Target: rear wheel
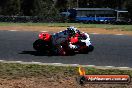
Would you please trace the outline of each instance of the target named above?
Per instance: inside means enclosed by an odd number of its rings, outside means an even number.
[[[49,42],[44,41],[44,40],[39,39],[37,40],[33,43],[33,48],[37,51],[49,52],[50,48]]]
[[[40,39],[36,40],[33,44],[33,48],[37,51],[42,51],[43,49],[44,41]]]

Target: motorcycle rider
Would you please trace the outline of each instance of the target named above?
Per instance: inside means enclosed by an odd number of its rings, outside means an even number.
[[[60,54],[58,55],[63,54],[64,56],[66,52],[66,54],[71,52],[69,52],[70,51],[74,51],[74,48],[76,50],[80,49],[81,50],[83,46],[86,47],[85,50],[84,50],[85,52],[86,48],[92,47],[91,48],[92,51],[94,47],[91,44],[89,36],[87,33],[83,33],[81,32],[76,28],[72,26],[73,27],[68,27],[66,30],[58,32],[59,33],[55,33],[52,35],[48,33],[40,33],[39,35],[39,39],[34,42],[33,46],[35,50],[40,51],[44,49],[45,49],[45,51],[52,54],[52,53],[56,55],[57,53],[57,55]],[[43,46],[44,44],[44,48]],[[82,43],[83,42],[85,43]],[[88,50],[90,49],[87,49]]]
[[[90,39],[88,34],[83,32],[82,34],[78,29],[73,26],[69,27],[66,29],[66,30],[58,32],[59,33],[55,33],[52,35],[52,39],[51,36],[47,35],[49,34],[47,33],[48,34],[44,33],[39,34],[39,37],[43,39],[44,37],[46,41],[47,38],[47,42],[49,39],[49,42],[51,38],[52,40],[51,44],[54,44],[51,46],[61,47],[61,44],[64,43],[69,42],[67,43],[69,47],[69,48],[74,49],[80,48],[79,47],[79,45],[78,47],[76,43],[80,41],[83,42],[85,42],[86,46],[92,45],[91,44]],[[83,37],[80,39],[79,41],[79,37]]]
[[[70,40],[69,43],[69,47],[72,49],[76,49],[79,47],[77,45],[73,45],[79,41],[87,43],[86,44],[86,46],[87,46],[91,45],[90,38],[88,34],[88,33],[81,32],[83,33],[81,33],[78,29],[73,26],[71,26],[66,29],[67,30],[61,31],[59,32],[54,34],[52,40],[53,40],[53,44],[55,45],[59,45],[58,46],[62,43],[66,41]],[[79,37],[83,37],[82,38],[80,41],[79,38]]]

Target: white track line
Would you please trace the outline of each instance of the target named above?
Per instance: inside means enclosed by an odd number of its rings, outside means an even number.
[[[3,62],[5,60],[0,60],[0,62]]]
[[[39,31],[42,32],[49,32],[47,31]]]
[[[112,68],[115,66],[106,66],[104,67]]]
[[[89,34],[93,34],[96,35],[100,33],[91,33]]]
[[[125,35],[123,34],[114,34],[117,35]]]
[[[22,63],[22,61],[15,61],[18,63]]]
[[[50,64],[59,65],[63,63],[61,63],[52,63]]]
[[[130,67],[118,67],[124,69],[128,68]]]
[[[103,68],[108,69],[123,69],[126,70],[124,69],[128,70],[132,70],[132,68],[128,67],[122,67],[108,66],[103,66],[89,65],[84,65],[74,64],[70,64],[56,63],[48,63],[36,62],[33,61],[31,62],[16,61],[12,61],[0,60],[0,62],[5,63],[14,63],[27,64],[34,64],[43,65],[47,65],[60,66],[72,66],[79,67],[77,66],[89,67],[93,67],[94,68],[105,69]]]
[[[17,30],[8,30],[11,31],[19,31]]]
[[[89,33],[95,35],[101,34],[99,33]],[[123,34],[113,34],[116,35],[125,35]]]
[[[30,63],[37,64],[41,64],[41,62],[32,62]],[[28,62],[27,61],[27,63],[28,63]]]

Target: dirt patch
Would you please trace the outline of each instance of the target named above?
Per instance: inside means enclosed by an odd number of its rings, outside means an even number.
[[[69,78],[67,80],[61,79],[63,80],[59,80],[57,81],[53,79],[55,78],[47,78],[41,77],[43,78],[27,78],[13,79],[7,80],[9,79],[0,79],[0,88],[74,88],[78,87],[74,84],[77,84],[72,82],[74,81],[70,81],[73,79]]]
[[[1,25],[0,30],[13,30],[28,31],[47,31],[56,32],[66,29],[66,27],[55,27],[41,26],[2,26]],[[119,34],[132,35],[132,31],[122,31],[114,29],[115,30],[108,30],[101,28],[77,28],[80,30],[84,32],[91,33],[107,34]]]
[[[57,80],[54,79],[54,77],[49,78],[41,77],[35,77],[37,78],[33,77],[35,78],[27,78],[11,79],[1,79],[0,77],[0,88],[130,88],[132,87],[131,83],[130,85],[124,84],[113,84],[115,85],[111,84],[86,84],[82,86],[77,83],[75,78],[73,77],[62,78]]]

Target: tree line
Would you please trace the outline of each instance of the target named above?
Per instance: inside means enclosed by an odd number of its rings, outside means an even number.
[[[60,10],[65,9],[80,7],[81,8],[92,8],[96,7],[100,8],[102,7],[106,8],[104,7],[116,8],[118,6],[119,10],[123,5],[129,12],[129,16],[132,17],[132,0],[0,0],[0,15],[9,16],[39,16],[52,15],[56,15]],[[122,3],[124,4],[121,4]]]
[[[54,4],[54,1],[52,0],[0,0],[0,15],[11,16],[15,16],[13,15],[17,16],[21,15],[22,16],[42,16],[46,14],[51,13],[56,10],[53,8],[52,9],[52,5]],[[52,10],[52,12],[49,11]]]

